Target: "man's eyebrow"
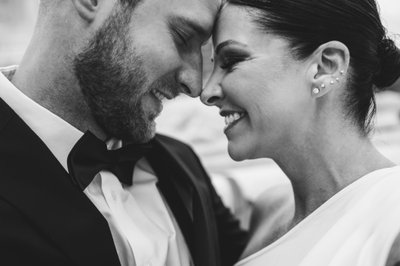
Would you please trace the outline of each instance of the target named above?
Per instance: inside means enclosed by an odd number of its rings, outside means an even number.
[[[233,40],[226,40],[226,41],[219,43],[215,49],[215,54],[218,55],[221,49],[225,47],[225,46],[232,45],[232,44],[240,46],[244,48],[245,46],[246,48],[246,45],[240,42]]]
[[[206,38],[210,35],[211,31],[205,28],[200,24],[193,20],[192,20],[189,18],[181,16],[171,16],[169,19],[170,23],[171,23],[177,26],[187,26],[193,29],[198,34],[203,38]]]

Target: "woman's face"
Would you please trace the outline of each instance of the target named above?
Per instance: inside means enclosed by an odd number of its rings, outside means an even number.
[[[233,159],[240,160],[267,157],[274,158],[283,149],[287,150],[291,148],[291,144],[300,141],[299,134],[307,129],[307,121],[311,107],[311,90],[305,79],[307,61],[298,61],[291,56],[288,42],[283,38],[261,31],[258,25],[251,20],[251,14],[241,7],[228,4],[222,11],[213,36],[214,50],[214,70],[203,91],[201,97],[204,104],[215,105],[220,108],[220,114],[225,117],[226,125],[224,132],[228,139],[228,152]]]

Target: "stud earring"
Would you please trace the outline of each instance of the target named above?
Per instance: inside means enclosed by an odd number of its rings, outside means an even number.
[[[323,89],[326,87],[325,84],[322,84],[321,87]]]
[[[336,82],[340,83],[339,82],[340,80],[337,76],[336,78]]]
[[[312,91],[313,94],[316,95],[320,93],[320,89],[318,88],[314,88]]]
[[[344,75],[344,70],[341,70],[340,73],[340,75]]]
[[[330,84],[333,85],[334,83],[333,79],[332,81],[331,79]]]

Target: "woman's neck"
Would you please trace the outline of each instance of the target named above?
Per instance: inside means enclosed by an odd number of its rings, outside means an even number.
[[[295,211],[291,227],[298,223],[338,192],[361,177],[372,171],[383,168],[395,165],[377,151],[368,139],[356,133],[350,133],[345,135],[341,134],[325,134],[318,138],[314,137],[301,145],[302,148],[295,149],[291,148],[290,153],[282,154],[276,161],[291,181],[293,188],[295,203]]]

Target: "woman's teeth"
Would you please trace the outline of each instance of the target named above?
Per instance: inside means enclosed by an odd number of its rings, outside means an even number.
[[[152,90],[153,95],[160,101],[161,101],[165,98],[166,98],[163,94],[156,90]]]
[[[230,114],[226,116],[225,117],[225,129],[231,125],[236,121],[240,119],[240,118],[244,116],[244,113],[239,113],[235,112],[235,113]]]

